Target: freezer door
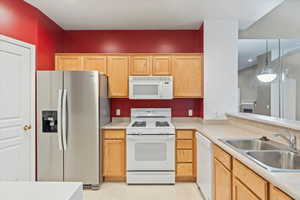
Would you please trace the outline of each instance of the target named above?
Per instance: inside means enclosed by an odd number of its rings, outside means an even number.
[[[62,91],[63,85],[63,72],[55,71],[38,71],[37,74],[37,181],[63,181],[63,153],[61,143],[62,142],[59,134],[59,105],[61,102],[61,96],[59,95],[59,91]]]
[[[61,111],[66,115],[65,117],[63,113],[63,128],[65,123],[65,130],[63,130],[64,146],[64,181],[79,181],[85,184],[99,184],[99,77],[98,72],[92,71],[87,71],[83,72],[77,71],[64,71],[64,84],[65,104],[63,106],[66,110]]]

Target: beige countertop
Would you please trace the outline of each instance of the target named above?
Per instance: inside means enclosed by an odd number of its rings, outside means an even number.
[[[240,161],[258,174],[271,183],[285,192],[293,198],[297,200],[300,200],[300,173],[294,173],[278,172],[274,173],[270,172],[251,160],[241,153],[223,143],[223,142],[218,139],[232,138],[236,139],[241,138],[255,138],[260,137],[264,135],[247,129],[232,125],[232,124],[227,122],[217,123],[218,122],[210,123],[202,122],[202,120],[195,118],[173,118],[172,123],[176,129],[194,129],[200,132],[214,143],[221,147],[235,158]],[[105,126],[104,129],[125,129],[128,125],[130,121],[118,120],[114,120],[113,122]]]
[[[102,127],[102,129],[126,129],[130,122],[130,120],[131,119],[127,118],[123,117],[125,118],[112,118],[112,122]]]

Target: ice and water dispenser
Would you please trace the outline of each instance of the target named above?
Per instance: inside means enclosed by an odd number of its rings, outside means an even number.
[[[53,133],[57,132],[57,111],[42,111],[42,131],[45,132],[49,133]]]

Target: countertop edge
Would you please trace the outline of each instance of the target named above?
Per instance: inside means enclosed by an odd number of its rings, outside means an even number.
[[[264,123],[269,125],[278,126],[286,128],[291,129],[298,131],[300,131],[300,121],[283,119],[278,118],[269,116],[255,114],[249,113],[226,113],[227,116],[237,118],[249,120],[261,123]]]

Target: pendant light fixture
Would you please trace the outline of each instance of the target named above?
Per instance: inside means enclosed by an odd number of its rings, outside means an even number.
[[[276,79],[277,75],[274,71],[271,64],[269,62],[269,55],[268,40],[266,40],[266,60],[265,65],[262,69],[257,75],[258,80],[260,80],[262,82],[267,83],[271,82]]]

